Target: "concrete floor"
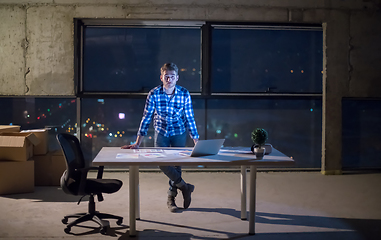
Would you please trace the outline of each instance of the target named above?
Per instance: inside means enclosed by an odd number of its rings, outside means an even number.
[[[348,240],[381,239],[381,173],[357,173],[332,176],[325,176],[317,172],[259,172],[257,178],[257,198],[256,235],[248,235],[248,221],[240,220],[240,176],[238,172],[186,172],[182,175],[187,182],[193,183],[196,187],[190,208],[178,213],[171,213],[167,210],[166,203],[167,179],[161,172],[140,173],[141,220],[137,221],[137,237],[130,238],[128,232],[128,207],[128,172],[105,172],[104,178],[119,178],[125,183],[120,191],[111,195],[104,195],[105,200],[97,204],[97,211],[120,215],[125,218],[124,224],[120,226],[110,220],[110,229],[107,235],[101,235],[92,222],[73,228],[71,235],[63,232],[65,225],[61,223],[62,217],[68,214],[87,211],[87,198],[77,205],[78,197],[66,195],[57,187],[36,187],[34,193],[0,196],[0,239],[121,239],[243,239],[269,240],[286,239],[344,239]],[[181,205],[183,200],[179,194],[177,204]]]

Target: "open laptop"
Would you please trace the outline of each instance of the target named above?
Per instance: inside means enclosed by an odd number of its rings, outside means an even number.
[[[219,154],[218,153],[223,144],[225,140],[226,139],[212,139],[208,140],[199,140],[195,145],[192,151],[193,152],[180,152],[185,155],[189,155],[192,157],[198,157],[203,156]]]

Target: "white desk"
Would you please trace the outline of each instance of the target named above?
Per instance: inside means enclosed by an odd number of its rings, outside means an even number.
[[[255,234],[256,181],[257,166],[279,166],[293,164],[294,160],[284,155],[284,154],[273,148],[272,153],[264,156],[263,160],[256,160],[255,155],[249,151],[229,150],[222,149],[218,155],[198,157],[191,157],[180,154],[183,151],[191,151],[192,148],[141,148],[137,150],[142,152],[136,152],[137,149],[123,149],[116,147],[103,147],[93,161],[93,165],[102,166],[129,166],[129,184],[130,192],[129,196],[130,206],[129,212],[130,216],[130,236],[136,236],[136,219],[140,219],[139,198],[139,166],[158,166],[162,165],[191,166],[197,166],[201,165],[208,166],[241,166],[241,219],[247,219],[246,212],[246,174],[247,166],[250,166],[250,188],[249,221],[249,234]],[[154,151],[158,149],[164,150],[157,153],[148,151]]]

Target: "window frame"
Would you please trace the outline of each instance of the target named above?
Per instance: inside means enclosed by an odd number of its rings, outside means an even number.
[[[322,24],[270,23],[242,22],[198,21],[178,21],[174,20],[156,21],[126,20],[96,19],[75,19],[74,29],[75,34],[74,41],[74,48],[75,52],[74,57],[75,67],[74,71],[75,75],[75,93],[78,99],[89,98],[117,98],[130,99],[141,98],[143,102],[148,93],[118,92],[83,92],[83,29],[88,26],[95,26],[112,27],[119,26],[124,27],[128,26],[133,27],[155,27],[159,28],[166,27],[196,27],[200,28],[201,34],[200,45],[201,43],[201,74],[200,78],[201,84],[201,91],[197,93],[190,91],[191,97],[200,100],[204,100],[205,104],[204,115],[206,124],[208,122],[207,107],[207,100],[212,99],[240,99],[244,100],[263,99],[318,99],[322,100],[323,93],[299,93],[267,92],[239,93],[232,92],[226,93],[216,93],[211,91],[212,71],[211,55],[212,31],[212,27],[237,28],[243,28],[266,29],[266,28],[287,30],[300,29],[319,29],[323,30]],[[208,139],[207,132],[207,125],[203,130],[205,134],[205,139]],[[79,116],[81,112],[81,103],[77,109]],[[78,130],[78,137],[82,136],[80,127]],[[81,119],[80,115],[77,119]],[[78,103],[82,102],[79,99]],[[323,77],[321,81],[323,84]]]

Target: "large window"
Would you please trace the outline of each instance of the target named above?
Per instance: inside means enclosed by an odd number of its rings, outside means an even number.
[[[266,128],[269,133],[269,142],[282,151],[296,160],[296,167],[319,168],[321,156],[321,105],[322,83],[322,26],[285,26],[204,22],[148,21],[121,21],[77,20],[76,26],[78,66],[77,70],[78,96],[81,100],[81,138],[87,158],[91,159],[98,153],[102,146],[121,146],[135,141],[148,91],[160,84],[160,67],[166,62],[173,62],[178,65],[180,78],[178,84],[186,88],[191,92],[197,126],[202,139],[225,138],[225,147],[252,147],[250,133],[257,127]],[[152,125],[142,145],[153,146],[153,130]],[[193,146],[192,140],[188,138],[188,146]]]
[[[261,27],[243,27],[239,28],[232,26],[217,26],[213,28],[212,37],[212,92],[234,92],[239,93],[252,92],[299,93],[322,93],[322,34],[321,29],[313,28],[300,28],[288,29],[277,27],[259,28]]]
[[[200,35],[201,37],[200,27],[187,28],[169,27],[160,28],[156,27],[93,27],[89,26],[84,29],[83,82],[83,92],[125,92],[146,93],[154,86],[159,84],[160,67],[166,62],[174,62],[178,65],[181,76],[180,81],[182,85],[192,92],[200,92],[201,54]]]

